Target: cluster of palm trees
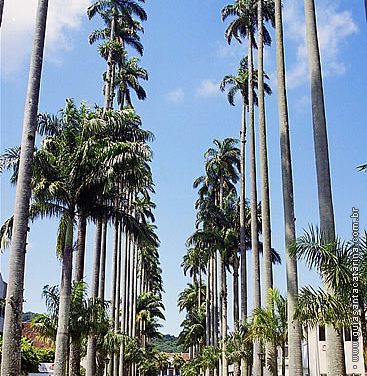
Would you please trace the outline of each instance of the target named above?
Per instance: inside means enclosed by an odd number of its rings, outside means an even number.
[[[237,74],[225,76],[221,84],[221,91],[228,89],[228,102],[234,106],[236,93],[241,94],[242,120],[240,135],[240,149],[236,148],[234,139],[214,140],[217,149],[209,149],[206,154],[206,175],[198,179],[194,185],[199,191],[196,231],[187,241],[188,250],[183,262],[184,271],[190,271],[193,280],[179,296],[179,306],[188,312],[179,338],[190,350],[192,361],[186,372],[206,372],[227,376],[229,360],[233,362],[235,374],[247,375],[250,363],[253,375],[262,375],[263,367],[260,354],[264,359],[264,372],[268,375],[278,375],[277,347],[282,347],[284,357],[284,343],[289,343],[288,374],[303,376],[301,343],[302,335],[302,324],[312,326],[316,323],[326,326],[328,375],[346,375],[342,330],[350,321],[341,319],[346,309],[351,315],[350,278],[351,246],[342,247],[336,238],[333,209],[321,68],[314,0],[304,0],[310,78],[320,223],[320,230],[311,230],[296,240],[291,154],[283,39],[282,4],[280,0],[238,0],[222,9],[222,20],[231,19],[225,33],[229,45],[234,39],[241,43],[247,40],[247,55],[241,61]],[[264,71],[264,46],[271,45],[271,35],[267,27],[268,23],[275,28],[278,97],[285,235],[287,290],[287,303],[273,287],[273,251],[271,245],[270,207],[266,129],[265,93],[271,94]],[[318,292],[309,287],[298,292],[297,257],[306,259],[310,267],[317,267],[325,286]],[[227,334],[227,271],[233,269],[233,307],[234,327],[231,335]],[[248,321],[246,252],[249,248],[252,252],[253,298],[251,325]],[[245,148],[248,142],[250,206],[245,197]],[[258,149],[260,169],[261,204],[259,209],[257,186],[256,146]],[[255,145],[254,105],[258,105],[258,146]],[[263,298],[261,298],[259,250],[263,252]],[[365,304],[361,303],[360,325],[364,327]],[[278,322],[278,329],[273,324],[273,329],[266,328],[265,322]],[[338,282],[330,272],[336,268],[340,272]],[[245,343],[250,338],[251,346],[242,348],[234,343]],[[258,51],[257,70],[254,63],[254,49]],[[364,256],[360,256],[360,270],[364,270]],[[343,309],[332,311],[341,300]],[[238,284],[239,269],[241,276],[241,288],[239,293]],[[235,186],[239,179],[239,200]],[[280,326],[283,335],[276,335]],[[205,366],[208,358],[210,365]]]
[[[134,109],[132,95],[134,91],[138,99],[145,99],[146,94],[139,81],[148,79],[147,71],[139,66],[137,57],[128,58],[127,45],[142,55],[143,49],[139,34],[144,30],[140,23],[148,18],[140,2],[129,0],[98,0],[88,8],[88,17],[101,16],[105,27],[90,34],[90,43],[102,40],[98,48],[101,55],[106,61],[107,69],[104,75],[104,106],[91,109],[83,103],[78,106],[69,98],[65,106],[57,115],[37,114],[43,48],[48,1],[40,0],[39,5],[24,124],[24,134],[21,147],[7,150],[1,157],[2,169],[13,170],[12,181],[16,183],[16,206],[14,216],[5,223],[1,232],[2,240],[12,237],[9,265],[9,286],[7,298],[2,361],[2,375],[20,375],[20,344],[26,245],[28,219],[55,217],[59,218],[56,251],[61,263],[61,281],[59,287],[45,289],[49,309],[51,300],[53,305],[48,314],[38,318],[33,324],[55,342],[55,375],[59,376],[67,374],[77,376],[81,375],[81,357],[86,355],[86,374],[91,376],[103,374],[108,365],[108,375],[131,374],[155,374],[156,364],[150,340],[158,334],[158,319],[164,319],[162,299],[163,286],[158,251],[159,241],[155,231],[153,210],[155,206],[151,199],[154,188],[150,165],[152,154],[148,144],[153,138],[152,133],[143,129],[141,119]],[[107,233],[111,227],[113,234],[111,277],[111,299],[106,303]],[[95,225],[95,234],[92,271],[85,271],[87,227],[90,223]],[[84,277],[90,275],[90,298],[86,298]],[[35,147],[35,131],[42,137],[39,149]],[[77,222],[77,235],[73,230]]]

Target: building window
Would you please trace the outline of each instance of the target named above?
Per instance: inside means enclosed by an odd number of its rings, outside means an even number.
[[[319,341],[326,341],[325,327],[323,326],[319,326]]]

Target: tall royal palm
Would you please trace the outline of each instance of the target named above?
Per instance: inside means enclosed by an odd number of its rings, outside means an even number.
[[[238,0],[232,5],[225,6],[222,11],[222,19],[232,16],[234,18],[226,29],[226,36],[229,44],[234,37],[241,44],[243,39],[247,38],[248,42],[248,69],[249,91],[248,95],[249,127],[249,150],[251,205],[251,238],[253,258],[253,308],[260,307],[261,301],[259,248],[258,244],[257,213],[257,189],[256,166],[255,141],[254,116],[254,103],[257,101],[253,94],[253,88],[255,85],[255,80],[253,68],[253,48],[257,46],[255,38],[255,33],[257,25],[257,5],[256,0]],[[254,343],[253,371],[256,376],[261,374],[261,364],[257,355],[260,351],[260,344],[256,339]],[[268,19],[272,13],[272,2],[267,2],[263,8],[264,19]],[[265,26],[262,28],[264,44],[269,45],[271,42],[271,37]],[[245,372],[245,365],[242,361],[242,372]]]
[[[114,53],[116,38],[116,34],[118,19],[121,19],[134,29],[135,23],[134,19],[132,18],[135,14],[141,21],[147,20],[147,15],[144,9],[134,0],[98,0],[88,8],[88,17],[91,18],[100,13],[104,19],[110,24],[110,32],[107,62],[107,69],[105,91],[105,108],[113,108],[113,92],[115,67],[116,63],[114,57]],[[144,2],[144,0],[139,1]]]
[[[268,295],[268,290],[273,287],[273,279],[271,255],[271,234],[270,211],[269,181],[268,168],[266,124],[265,112],[264,89],[264,82],[263,78],[264,70],[263,52],[264,42],[264,17],[267,13],[264,13],[263,0],[257,0],[257,18],[258,40],[258,70],[259,74],[258,95],[258,105],[259,109],[258,113],[259,133],[259,146],[260,164],[261,186],[261,199],[263,246],[264,292],[264,296],[267,304],[271,304]],[[265,371],[268,376],[277,371],[272,368],[272,363],[268,361],[273,358],[276,359],[276,349],[271,342],[267,342],[266,347],[266,362]],[[269,13],[267,20],[273,21],[274,14]],[[272,1],[266,3],[271,6]]]
[[[288,302],[287,306],[288,322],[288,343],[290,350],[288,360],[290,374],[296,376],[303,376],[303,371],[301,341],[302,337],[302,331],[301,326],[298,321],[294,319],[295,308],[297,304],[298,288],[297,259],[290,254],[290,248],[294,244],[296,237],[293,192],[293,183],[290,142],[286,88],[284,51],[283,42],[282,5],[280,0],[275,0],[276,45],[277,76],[278,88],[278,103],[281,153],[281,161],[283,194],[284,216],[285,232],[287,283],[287,290]],[[285,365],[283,360],[282,367]]]
[[[246,59],[243,59],[240,64],[240,68],[238,70],[237,76],[225,76],[220,87],[223,92],[227,85],[231,85],[227,96],[230,104],[234,106],[234,97],[237,91],[241,93],[242,101],[242,117],[240,135],[240,154],[241,152],[240,161],[240,249],[241,271],[241,308],[242,316],[247,316],[247,270],[245,236],[245,207],[246,203],[245,190],[245,154],[246,132],[246,114],[248,103],[248,68]]]
[[[309,68],[311,91],[312,110],[314,141],[319,206],[320,228],[326,235],[331,243],[335,237],[335,226],[333,206],[331,184],[327,133],[324,100],[322,76],[318,38],[314,0],[304,0]],[[335,330],[329,326],[326,331],[326,337],[328,345],[327,356],[328,370],[328,374],[338,376],[346,375],[344,348],[342,332]]]
[[[212,175],[216,176],[219,192],[219,208],[223,210],[224,188],[226,183],[236,183],[238,180],[238,172],[240,169],[240,150],[235,146],[237,141],[232,138],[227,138],[222,141],[216,139],[213,141],[216,147],[214,148],[209,148],[205,154],[206,160],[206,169],[207,175]],[[220,254],[220,264],[219,268],[220,276],[221,304],[221,335],[222,341],[221,345],[222,349],[222,361],[221,363],[222,369],[221,376],[228,376],[228,363],[226,353],[226,348],[225,339],[227,335],[227,289],[226,266],[224,260],[224,255]]]
[[[3,345],[1,372],[2,376],[18,376],[21,368],[20,362],[21,358],[20,346],[21,334],[21,321],[23,302],[23,293],[25,266],[26,236],[27,238],[29,204],[31,193],[32,162],[34,149],[40,88],[46,25],[48,5],[48,0],[39,0],[37,14],[34,41],[29,74],[26,103],[24,113],[23,130],[18,180],[17,184],[14,214],[14,227],[13,238],[9,260],[8,286],[6,300]]]

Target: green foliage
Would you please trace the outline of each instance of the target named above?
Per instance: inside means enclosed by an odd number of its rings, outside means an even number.
[[[161,352],[174,353],[179,353],[184,352],[184,347],[178,343],[178,339],[174,336],[169,334],[164,334],[161,338],[157,338],[152,341],[153,348]]]
[[[32,345],[31,341],[23,337],[21,340],[21,369],[22,375],[26,375],[29,373],[34,372],[34,373],[38,372],[38,364],[43,363],[54,362],[55,352],[54,348],[38,348]],[[2,336],[0,336],[0,360],[2,355]]]

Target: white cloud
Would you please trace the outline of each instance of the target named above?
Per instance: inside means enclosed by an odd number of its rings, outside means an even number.
[[[178,88],[171,91],[166,95],[166,99],[170,102],[175,103],[179,103],[183,101],[185,96],[184,92],[182,88]]]
[[[358,31],[356,24],[353,19],[350,11],[344,11],[338,10],[334,2],[319,3],[317,9],[318,31],[321,59],[324,76],[342,75],[346,69],[345,65],[339,56],[341,49],[347,38]],[[285,34],[288,42],[296,48],[296,63],[290,66],[287,75],[287,81],[290,88],[296,87],[306,82],[308,78],[308,66],[307,49],[305,37],[306,35],[302,5],[300,0],[295,0],[284,7]]]
[[[226,42],[225,41],[221,42],[218,41],[216,44],[216,53],[217,57],[224,59],[241,59],[242,57],[247,55],[247,43],[240,43],[236,40],[233,40],[231,44],[230,45]]]
[[[197,95],[202,97],[206,97],[216,95],[220,93],[220,84],[219,82],[217,83],[212,80],[207,79],[202,81],[197,89]]]
[[[5,2],[2,29],[2,56],[7,56],[2,61],[2,71],[6,74],[10,74],[20,69],[27,59],[32,48],[36,14],[37,0],[13,0]],[[51,0],[49,6],[46,33],[46,56],[53,61],[59,61],[64,51],[72,49],[72,43],[68,36],[68,31],[78,29],[81,25],[82,17],[86,17],[86,9],[92,0]]]

